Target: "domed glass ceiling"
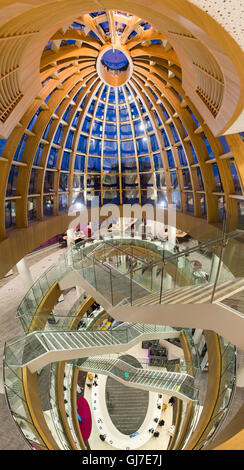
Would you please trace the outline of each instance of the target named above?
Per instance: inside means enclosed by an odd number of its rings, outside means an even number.
[[[7,227],[15,224],[15,213],[24,191],[26,195],[29,220],[66,212],[72,203],[79,207],[81,202],[90,205],[93,196],[99,197],[100,204],[113,203],[147,203],[167,205],[175,202],[177,210],[202,217],[207,217],[207,207],[215,206],[220,220],[223,212],[223,174],[230,172],[233,180],[233,194],[240,194],[242,190],[233,157],[228,160],[222,160],[220,165],[216,164],[215,151],[221,147],[223,155],[231,153],[226,140],[222,135],[216,145],[210,131],[201,127],[202,120],[197,110],[193,111],[181,85],[181,68],[175,52],[166,38],[147,22],[132,15],[122,12],[109,10],[83,15],[68,26],[56,32],[45,47],[41,63],[41,77],[42,89],[32,108],[25,114],[13,137],[15,143],[0,141],[0,152],[8,154],[8,144],[14,152],[6,193],[5,218]],[[30,179],[25,182],[30,186],[23,190],[18,180],[26,165],[31,165]],[[100,73],[98,69],[99,60],[105,64],[106,70]]]

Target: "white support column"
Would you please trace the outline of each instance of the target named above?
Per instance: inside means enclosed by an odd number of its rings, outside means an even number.
[[[26,260],[26,258],[22,258],[16,265],[18,271],[25,285],[28,289],[31,288],[34,282],[32,278],[30,270]]]

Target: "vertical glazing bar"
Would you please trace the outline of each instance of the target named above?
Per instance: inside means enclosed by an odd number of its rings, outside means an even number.
[[[94,277],[94,281],[96,289],[97,289],[96,275],[95,270],[95,265],[94,256],[93,258],[93,265]]]
[[[132,285],[133,271],[133,267],[131,262],[130,267],[130,297],[131,307],[132,305],[132,299],[133,301],[132,296]]]
[[[111,294],[111,301],[112,305],[114,305],[113,292],[112,280],[112,276],[111,269],[110,270],[110,280]]]
[[[162,299],[163,285],[164,269],[165,263],[164,258],[165,260],[165,253],[163,250],[163,260],[161,272],[161,278],[160,293],[160,304],[162,303]]]

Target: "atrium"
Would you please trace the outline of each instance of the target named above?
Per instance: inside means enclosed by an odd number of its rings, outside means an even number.
[[[153,0],[149,1],[3,0],[0,6],[0,336],[2,379],[0,383],[1,424],[0,450],[74,450],[87,451],[172,450],[244,450],[244,340],[243,331],[244,299],[244,131],[243,7],[240,0]]]

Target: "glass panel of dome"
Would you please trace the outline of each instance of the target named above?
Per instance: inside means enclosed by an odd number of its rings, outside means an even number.
[[[29,123],[27,127],[28,130],[32,131],[33,128],[36,122],[38,117],[42,110],[40,106],[37,111]]]
[[[141,204],[143,205],[149,203],[154,204],[155,202],[155,195],[154,190],[142,190],[141,193]]]
[[[82,153],[86,153],[87,139],[87,137],[83,135],[80,135],[78,144],[77,149],[77,151]]]
[[[150,134],[150,138],[151,148],[152,152],[154,152],[160,149],[159,148],[159,147],[157,139],[155,134],[151,135]]]
[[[129,101],[133,99],[133,96],[130,89],[129,89],[127,85],[125,85],[125,90],[127,94],[127,97]]]
[[[187,104],[186,108],[189,112],[191,115],[193,119],[196,124],[197,128],[198,126],[199,128],[200,124],[196,117],[193,113],[191,109],[190,109],[188,105]]]
[[[59,194],[58,199],[58,206],[59,212],[67,212],[68,208],[68,195],[66,194]]]
[[[154,167],[156,171],[162,168],[163,168],[163,166],[162,157],[160,153],[156,154],[155,153],[153,157],[154,161]]]
[[[225,137],[224,136],[220,136],[219,139],[222,145],[223,149],[223,153],[226,154],[224,153],[229,153],[231,151],[227,141]]]
[[[162,103],[161,102],[160,106],[166,119],[167,120],[168,120],[170,116],[169,115],[166,109]]]
[[[121,124],[120,127],[120,139],[122,139],[131,138],[132,136],[132,131],[131,124],[127,123],[129,124]]]
[[[118,89],[118,103],[124,103],[125,101],[124,93],[122,88],[120,86]]]
[[[131,190],[126,190],[122,192],[123,199],[123,203],[126,204],[134,204],[139,202],[139,191]]]
[[[119,156],[118,155],[118,145],[117,141],[110,141],[104,140],[103,155],[107,157]]]
[[[69,170],[69,167],[70,153],[65,151],[63,153],[61,167],[62,170]]]
[[[122,188],[124,189],[130,187],[134,188],[138,186],[138,175],[136,174],[129,174],[127,175],[122,175]]]
[[[101,160],[100,158],[88,157],[87,172],[96,173],[101,171]]]
[[[186,211],[189,213],[194,214],[194,203],[193,194],[191,193],[184,193],[185,200],[186,204]]]
[[[142,172],[146,171],[151,170],[151,161],[149,156],[144,156],[146,157],[142,157],[138,159],[139,165],[139,171]]]
[[[105,105],[103,103],[99,103],[97,107],[96,116],[97,118],[102,119],[103,119],[104,115],[104,113]]]
[[[169,141],[165,130],[163,129],[161,129],[161,132],[163,140],[164,145],[166,148],[169,147],[170,143],[169,145]]]
[[[225,197],[223,196],[219,196],[217,197],[218,201],[218,209],[219,221],[223,221],[225,209]]]
[[[140,99],[139,97],[138,99],[138,103],[142,114],[146,113],[146,109],[143,104],[141,100]]]
[[[15,225],[16,223],[16,201],[12,200],[7,200],[9,201],[5,201],[4,205],[5,221],[5,227],[8,228]]]
[[[106,101],[106,99],[108,87],[109,86],[105,85],[101,94],[100,99],[104,101]]]
[[[144,174],[140,174],[140,185],[142,189],[147,189],[148,187],[152,187],[154,186],[154,182],[152,173],[142,173]]]
[[[51,125],[53,121],[53,118],[51,118],[43,134],[42,138],[45,140],[46,140],[50,129]]]
[[[125,158],[121,160],[121,170],[125,172],[126,171],[130,172],[131,171],[137,171],[136,159],[134,158]]]
[[[185,166],[187,165],[187,161],[184,149],[183,149],[182,145],[178,146],[177,148],[180,164],[181,166]]]
[[[36,169],[32,169],[31,174],[29,186],[29,194],[37,194],[37,188],[38,174],[38,170]]]
[[[102,141],[94,138],[91,138],[90,141],[89,150],[89,154],[91,155],[95,155],[100,156],[101,154],[101,147]]]
[[[54,172],[50,171],[46,171],[45,173],[44,186],[44,193],[54,192]]]
[[[221,179],[217,164],[214,163],[212,166],[211,164],[213,172],[216,186],[216,191],[223,191],[223,188]]]
[[[62,124],[59,124],[58,128],[55,134],[53,141],[55,144],[60,145],[63,133],[64,127]],[[72,147],[67,147],[70,148]]]
[[[100,191],[87,191],[86,196],[86,204],[88,208],[90,208],[94,199],[94,198],[98,198],[98,202],[100,206],[101,202],[101,195]]]
[[[54,207],[54,197],[50,195],[48,195],[43,197],[43,209],[44,215],[50,216],[48,215],[53,215]]]
[[[200,168],[196,168],[198,180],[199,189],[202,190],[204,190],[203,179],[202,181],[202,176]]]
[[[108,98],[109,103],[115,103],[115,92],[114,88],[110,88],[109,99]]]
[[[137,118],[138,116],[139,118],[139,113],[137,107],[133,101],[131,104],[130,102],[131,114],[133,119]]]
[[[118,175],[108,174],[104,174],[102,178],[102,183],[104,188],[108,187],[112,187],[119,188],[119,177]]]
[[[163,170],[159,171],[161,172],[155,174],[156,176],[156,185],[158,189],[165,188],[166,186],[165,178],[165,174]]]
[[[137,32],[134,30],[129,34],[128,39],[129,40],[133,38],[133,37],[137,35]]]
[[[74,209],[81,209],[82,205],[84,205],[84,194],[83,192],[79,193],[78,192],[74,192],[72,195],[72,204],[74,204]]]
[[[86,26],[82,24],[75,21],[72,23],[72,28],[77,30],[81,30]]]
[[[22,159],[23,153],[26,146],[27,142],[29,136],[27,134],[23,134],[22,138],[20,140],[16,151],[13,158],[14,161],[21,161]]]
[[[94,121],[92,131],[92,135],[98,137],[102,137],[102,135],[103,123],[100,121]]]
[[[115,124],[110,123],[106,123],[105,126],[104,136],[105,138],[116,139],[117,137],[117,125]]]
[[[91,121],[91,118],[90,117],[86,117],[83,123],[82,128],[82,132],[89,133]]]
[[[153,127],[150,119],[149,116],[146,116],[144,117],[146,128],[147,131],[150,132],[153,130]]]
[[[109,172],[118,173],[119,170],[118,159],[114,158],[103,158],[103,171],[106,173],[111,173]]]
[[[37,198],[28,198],[27,205],[28,216],[28,220],[36,220],[37,218]]]
[[[126,104],[124,105],[120,105],[119,108],[119,120],[122,121],[128,121],[130,119],[127,105]]]
[[[182,175],[183,179],[184,189],[192,189],[192,187],[190,175],[190,171],[188,169],[184,169],[183,171],[182,169]]]
[[[191,143],[190,141],[188,144],[190,148],[192,155],[193,155],[194,163],[198,163],[198,161],[196,153],[194,148],[192,144]]]
[[[116,110],[115,106],[109,105],[107,107],[106,120],[109,121],[116,121]]]
[[[87,188],[101,189],[100,188],[101,183],[101,179],[100,175],[87,175]]]
[[[169,167],[171,168],[175,168],[175,164],[172,152],[171,150],[167,150],[166,152],[168,160]]]
[[[207,211],[206,198],[205,194],[201,194],[200,197],[200,201],[201,217],[207,218],[206,217],[207,215]]]
[[[172,189],[179,189],[179,187],[177,175],[176,170],[174,170],[170,172],[171,186]]]
[[[92,18],[103,15],[104,13],[105,15],[105,11],[100,11],[96,12],[90,13],[89,14]]]
[[[237,194],[242,194],[242,190],[240,182],[239,177],[235,163],[233,158],[232,158],[227,161],[232,177],[234,185],[236,195]]]
[[[143,123],[140,119],[135,121],[134,122],[134,126],[135,134],[136,136],[140,136],[144,135],[145,131],[145,128]]]
[[[48,159],[47,166],[49,168],[55,168],[58,155],[58,149],[57,149],[53,147],[51,147],[51,148]]]
[[[2,155],[8,139],[0,139],[0,156]]]
[[[76,155],[75,161],[74,170],[82,171],[82,172],[84,171],[85,161],[85,156],[81,155]]]
[[[153,110],[154,115],[158,126],[161,126],[162,124],[162,122],[156,110]]]
[[[133,140],[128,140],[130,141],[121,141],[121,157],[127,156],[131,156],[135,155],[135,151],[134,142]]]
[[[237,201],[238,209],[238,224],[239,228],[243,229],[244,227],[244,201]]]
[[[172,191],[172,204],[175,204],[177,210],[181,210],[181,206],[180,193],[175,191]]]
[[[148,142],[146,137],[144,137],[136,140],[137,150],[138,155],[147,154],[149,151],[148,146]]]
[[[62,192],[66,192],[68,191],[68,187],[69,175],[68,173],[60,173],[59,182],[59,191]]]
[[[119,204],[120,202],[120,195],[119,191],[113,190],[115,191],[107,191],[107,190],[103,192],[103,204],[110,203]]]
[[[70,149],[72,148],[73,141],[74,135],[74,131],[70,130],[72,131],[69,131],[65,146],[65,148]]]
[[[84,189],[84,175],[78,174],[74,174],[73,179],[73,189],[80,189],[78,190]]]
[[[72,125],[72,126],[76,128],[77,126],[80,114],[80,110],[79,112],[78,110],[73,120]]]
[[[65,121],[68,121],[69,116],[72,109],[72,105],[69,105],[64,114],[62,119]]]
[[[210,158],[215,158],[215,157],[209,142],[204,132],[201,132],[201,136],[203,140],[208,153],[209,158],[212,159]]]
[[[6,196],[9,196],[16,195],[17,179],[18,179],[19,167],[15,165],[12,165],[9,174],[8,181],[7,185]]]
[[[168,207],[168,199],[167,192],[165,191],[157,191],[157,204],[161,206],[162,207],[166,207],[164,208]]]
[[[88,110],[88,114],[93,114],[96,100],[93,99],[90,105],[89,106]],[[99,117],[101,116],[96,116]],[[102,104],[101,105],[102,107]]]
[[[180,139],[179,138],[178,134],[174,125],[171,121],[169,124],[169,125],[173,138],[175,143],[179,142]]]
[[[116,27],[117,35],[120,36],[121,36],[126,26],[127,25],[121,22],[116,21],[115,23]]]
[[[39,166],[41,161],[42,151],[43,153],[44,144],[39,144],[37,151],[35,155],[34,162],[33,160],[33,165]]]
[[[99,25],[102,29],[104,33],[108,36],[110,35],[109,28],[109,23],[108,21],[104,21],[106,22],[99,23]]]

